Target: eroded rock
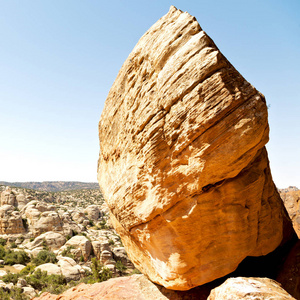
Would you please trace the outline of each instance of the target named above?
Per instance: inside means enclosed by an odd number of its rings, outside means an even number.
[[[123,65],[107,97],[99,124],[100,152],[98,170],[98,181],[112,215],[111,219],[123,242],[130,258],[141,272],[145,273],[153,281],[171,289],[186,290],[233,272],[245,257],[264,255],[272,251],[283,241],[293,235],[291,224],[272,179],[265,145],[268,140],[267,106],[264,97],[235,70],[200,26],[194,17],[171,6],[169,12],[150,28],[139,41]]]
[[[251,278],[239,277],[237,278],[230,278],[225,281],[222,285],[212,290],[207,300],[241,300],[239,299],[251,300],[255,299],[260,300],[297,300],[280,287],[280,286],[276,281],[266,278]]]

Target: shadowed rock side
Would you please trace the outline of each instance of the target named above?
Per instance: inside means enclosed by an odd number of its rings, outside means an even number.
[[[217,48],[214,43],[201,28],[195,18],[172,7],[169,12],[150,28],[139,41],[123,65],[107,97],[99,124],[100,152],[98,167],[98,181],[112,215],[112,221],[136,267],[153,281],[170,289],[185,290],[211,281],[235,270],[240,262],[247,256],[261,256],[273,251],[293,230],[271,177],[266,149],[269,131],[265,98],[238,73]]]

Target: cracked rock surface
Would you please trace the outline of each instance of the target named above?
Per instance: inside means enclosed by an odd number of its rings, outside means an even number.
[[[167,14],[154,24],[142,37],[124,63],[107,97],[99,124],[100,152],[98,167],[98,181],[112,215],[112,222],[121,237],[128,254],[136,267],[153,281],[170,289],[186,290],[231,273],[245,257],[265,255],[275,249],[292,228],[272,179],[265,145],[268,140],[269,127],[267,117],[267,109],[264,97],[235,70],[200,26],[195,18],[172,6]]]

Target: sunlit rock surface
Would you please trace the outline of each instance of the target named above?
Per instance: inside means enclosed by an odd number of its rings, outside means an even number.
[[[99,124],[100,152],[98,167],[98,181],[112,215],[112,221],[122,240],[129,256],[139,270],[148,276],[153,281],[171,289],[186,290],[213,280],[232,272],[245,257],[264,255],[274,250],[293,230],[271,177],[266,147],[269,131],[265,98],[235,70],[200,26],[194,17],[171,6],[169,12],[150,28],[139,41],[123,65],[107,97]]]

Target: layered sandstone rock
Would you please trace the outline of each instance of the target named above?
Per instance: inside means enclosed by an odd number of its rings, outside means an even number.
[[[170,11],[149,29],[140,40],[123,65],[108,95],[99,124],[100,150],[98,169],[98,180],[111,213],[113,225],[120,235],[130,258],[139,270],[146,274],[153,281],[171,289],[185,290],[208,282],[232,272],[245,257],[264,255],[274,250],[293,230],[271,177],[267,153],[264,146],[267,142],[269,130],[267,116],[267,109],[264,97],[240,75],[221,53],[213,42],[201,28],[195,18],[172,7]]]

